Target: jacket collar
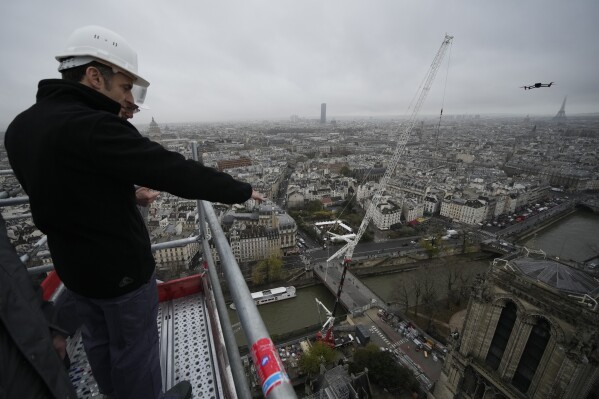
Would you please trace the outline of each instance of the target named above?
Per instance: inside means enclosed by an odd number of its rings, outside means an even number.
[[[121,106],[119,103],[99,92],[83,84],[76,82],[60,79],[46,79],[40,81],[38,85],[37,103],[49,99],[83,102],[88,106],[94,109],[106,111],[115,114],[119,113]]]

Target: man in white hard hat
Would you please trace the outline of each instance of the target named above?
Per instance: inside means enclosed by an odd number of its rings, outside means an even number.
[[[262,195],[252,190],[251,185],[235,180],[229,175],[187,159],[142,136],[132,125],[118,115],[124,100],[133,101],[131,91],[134,84],[145,88],[150,84],[138,74],[136,52],[116,33],[98,26],[89,26],[76,30],[71,36],[64,51],[57,55],[62,79],[43,80],[39,83],[36,103],[15,118],[6,131],[5,144],[10,163],[19,181],[29,197],[32,215],[36,225],[47,237],[56,272],[75,299],[78,316],[81,320],[84,346],[101,393],[118,398],[154,398],[163,396],[158,351],[156,282],[154,276],[155,265],[146,228],[136,207],[135,185],[168,192],[180,197],[228,203],[242,203],[251,198],[262,201]],[[176,392],[167,392],[167,396],[176,395],[191,397],[190,386],[187,382],[173,387]]]

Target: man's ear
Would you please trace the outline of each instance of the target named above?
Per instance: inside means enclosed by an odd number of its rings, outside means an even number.
[[[81,82],[85,84],[96,90],[101,90],[104,86],[104,77],[96,67],[90,66],[86,68],[84,78],[84,82]]]

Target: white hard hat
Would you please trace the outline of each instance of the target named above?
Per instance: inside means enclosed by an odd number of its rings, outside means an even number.
[[[68,40],[64,50],[55,57],[60,63],[58,70],[60,71],[89,63],[90,62],[96,60],[107,63],[131,75],[135,78],[134,84],[143,87],[148,87],[150,83],[138,75],[137,53],[132,48],[121,36],[110,30],[99,26],[90,25],[76,30],[72,33]]]

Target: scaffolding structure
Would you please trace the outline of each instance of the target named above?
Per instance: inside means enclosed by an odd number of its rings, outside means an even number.
[[[183,379],[191,380],[195,397],[234,398],[252,399],[252,395],[236,342],[212,254],[211,245],[216,248],[224,276],[237,309],[241,325],[248,343],[263,394],[266,399],[292,399],[297,398],[286,371],[254,302],[246,283],[216,215],[211,203],[197,200],[198,234],[185,239],[170,241],[152,245],[152,250],[180,247],[195,242],[200,243],[204,251],[204,271],[200,274],[159,285],[160,307],[157,321],[161,340],[160,352],[163,386],[166,390]],[[81,398],[91,398],[98,393],[80,341],[80,335],[76,334],[69,342],[69,350],[73,355],[72,380]],[[64,291],[64,286],[53,271],[52,263],[28,268],[28,272],[32,275],[50,272],[49,277],[52,281],[46,284],[45,297],[52,301],[57,301]],[[20,256],[24,264],[46,246],[47,239],[44,235],[28,253]],[[0,199],[0,208],[29,203],[27,196]],[[193,159],[198,160],[198,145],[192,142]],[[0,171],[0,174],[11,174],[13,171]]]

